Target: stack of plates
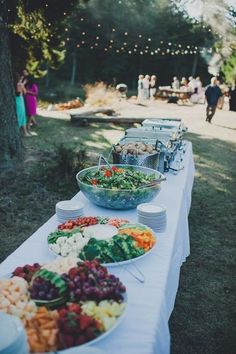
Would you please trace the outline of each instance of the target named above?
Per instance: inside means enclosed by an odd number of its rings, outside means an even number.
[[[27,338],[24,329],[23,325],[19,318],[0,312],[0,354],[25,354],[29,353],[28,349]]]
[[[68,220],[76,220],[79,216],[83,215],[83,209],[84,205],[80,202],[76,201],[66,200],[65,201],[61,201],[56,204],[56,212],[57,218],[60,223],[63,223],[67,221]]]
[[[161,232],[165,230],[166,226],[167,219],[166,214],[166,209],[164,206],[160,206],[152,203],[144,203],[137,206],[138,220],[141,223],[148,226],[154,230],[154,231]]]

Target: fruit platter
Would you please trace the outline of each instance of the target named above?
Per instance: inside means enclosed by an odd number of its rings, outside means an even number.
[[[104,265],[109,266],[113,266],[123,264],[147,255],[153,249],[156,244],[156,238],[152,230],[148,227],[144,225],[136,223],[131,223],[127,220],[115,218],[101,217],[80,217],[75,220],[70,220],[58,226],[57,230],[49,234],[47,240],[49,249],[57,256],[78,258],[83,261],[87,260],[90,261],[95,259]]]
[[[72,347],[90,344],[103,338],[116,328],[121,321],[123,317],[127,303],[126,289],[119,279],[111,274],[97,260],[81,262],[72,258],[59,258],[45,265],[34,264],[16,268],[13,272],[11,278],[0,279],[0,311],[19,317],[24,325],[28,341],[30,353],[59,352],[64,349]]]
[[[79,172],[76,176],[77,181],[80,189],[91,202],[97,205],[112,209],[122,209],[122,210],[134,208],[139,204],[150,201],[157,196],[161,188],[161,182],[165,180],[165,177],[159,172],[153,169],[141,166],[114,164],[113,165],[109,164],[109,166],[105,165],[95,166],[87,168]]]

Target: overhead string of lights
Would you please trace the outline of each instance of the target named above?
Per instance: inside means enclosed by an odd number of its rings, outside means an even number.
[[[92,38],[90,33],[87,34],[85,30],[79,33],[80,41],[77,42],[76,46],[78,49],[95,50],[97,49],[102,50],[107,53],[127,54],[148,55],[154,56],[157,55],[173,55],[194,55],[198,53],[205,54],[210,54],[213,52],[213,48],[206,48],[201,46],[191,45],[185,45],[178,43],[173,43],[169,41],[165,41],[161,40],[158,45],[154,46],[152,38],[145,36],[141,33],[137,34],[136,39],[133,35],[131,40],[129,40],[129,33],[126,31],[120,34],[119,35],[119,39],[114,37],[114,33],[118,32],[114,26],[111,30],[110,37],[109,35],[105,37],[100,35],[99,33],[95,34]],[[102,25],[99,22],[96,27],[101,29]],[[69,35],[66,39],[67,42],[71,41]],[[69,32],[69,28],[65,28],[65,32]],[[86,19],[80,18],[81,23]],[[124,36],[124,40],[121,39],[122,34]]]
[[[173,55],[196,55],[197,53],[204,54],[210,54],[214,51],[212,47],[205,47],[193,45],[185,45],[178,43],[174,43],[166,41],[161,41],[154,46],[152,43],[153,42],[151,37],[146,37],[141,33],[137,34],[136,39],[133,34],[131,38],[133,39],[129,40],[129,34],[127,31],[120,33],[114,26],[111,30],[110,36],[106,36],[106,38],[98,33],[91,38],[91,34],[87,35],[85,30],[80,33],[80,41],[78,41],[76,45],[78,49],[95,50],[97,49],[102,50],[107,53],[128,54],[147,55],[155,56],[156,55]],[[103,26],[99,22],[96,26],[99,30]],[[81,17],[80,20],[82,22],[86,21],[86,17]],[[114,37],[115,33],[119,33],[119,39]],[[196,24],[200,24],[201,23],[197,20],[192,21]],[[69,35],[66,39],[67,42],[71,41]],[[215,33],[219,38],[223,37],[218,33]],[[122,34],[124,37],[124,41],[122,42],[121,38]],[[202,27],[207,29],[207,27],[203,23]],[[65,28],[65,32],[68,32],[69,28]],[[212,32],[212,28],[208,28],[209,32]]]

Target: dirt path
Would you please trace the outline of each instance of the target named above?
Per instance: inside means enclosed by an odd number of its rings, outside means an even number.
[[[163,101],[147,102],[145,106],[137,105],[136,101],[128,100],[130,101],[123,101],[113,104],[112,108],[121,116],[126,117],[160,118],[182,118],[191,133],[195,133],[201,135],[206,138],[217,138],[225,141],[236,142],[236,112],[228,111],[228,106],[226,103],[223,110],[217,110],[215,116],[213,117],[212,124],[205,122],[205,114],[206,106],[201,104],[190,106],[184,105],[184,106],[173,104],[169,104]],[[39,115],[60,119],[70,119],[70,113],[81,113],[86,110],[88,110],[88,106],[83,108],[60,112],[56,111],[39,110]]]

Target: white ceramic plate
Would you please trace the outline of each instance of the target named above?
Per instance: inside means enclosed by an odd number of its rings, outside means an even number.
[[[109,354],[97,348],[91,347],[85,347],[81,348],[77,346],[69,349],[66,349],[62,351],[57,351],[57,353],[68,354]]]

